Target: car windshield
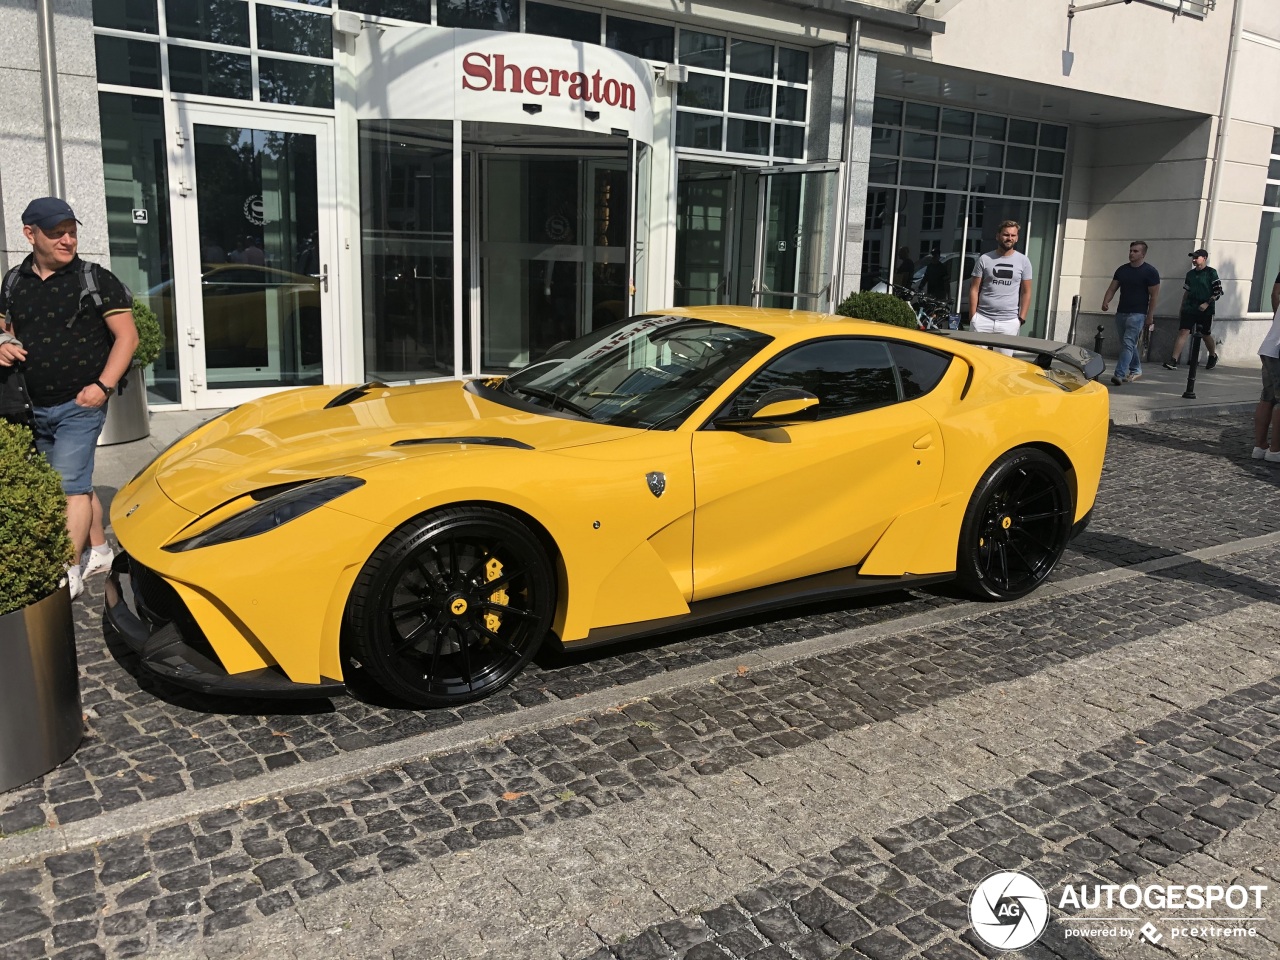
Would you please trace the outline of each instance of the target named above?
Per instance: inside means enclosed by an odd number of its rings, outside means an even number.
[[[772,339],[766,334],[688,317],[664,315],[642,315],[618,322],[563,346],[503,381],[478,381],[487,396],[534,405],[618,427],[674,429],[738,368]]]

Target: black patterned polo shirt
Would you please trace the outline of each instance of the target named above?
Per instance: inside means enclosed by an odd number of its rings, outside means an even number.
[[[82,271],[84,263],[78,256],[43,280],[34,271],[32,255],[28,255],[19,268],[18,279],[9,293],[0,288],[0,317],[4,317],[28,353],[24,368],[27,386],[35,407],[53,406],[74,399],[79,391],[99,378],[110,354],[114,339],[103,319],[106,314],[133,307],[126,287],[104,267],[97,270],[98,285],[103,304],[101,315],[83,289]]]

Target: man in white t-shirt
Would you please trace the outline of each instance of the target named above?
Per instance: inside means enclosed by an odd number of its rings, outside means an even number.
[[[1258,349],[1262,365],[1262,394],[1255,411],[1254,426],[1255,434],[1252,458],[1280,464],[1280,309],[1277,309],[1270,328]],[[1271,440],[1268,449],[1268,434]]]
[[[1031,301],[1032,266],[1028,258],[1015,249],[1019,239],[1020,226],[1016,221],[1006,220],[998,228],[997,249],[979,256],[974,266],[969,291],[970,327],[973,331],[1016,335],[1025,321]],[[1004,350],[1000,352],[1011,355],[1011,351]]]

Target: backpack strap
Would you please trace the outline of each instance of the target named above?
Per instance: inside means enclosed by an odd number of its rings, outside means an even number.
[[[85,297],[89,298],[100,320],[103,315],[104,301],[101,294],[97,273],[98,265],[90,261],[82,261],[80,276],[81,284],[81,291],[79,303],[83,304]],[[74,313],[65,326],[69,328],[74,324],[76,316]]]
[[[5,275],[3,282],[3,292],[7,301],[11,296],[13,291],[16,286],[20,276],[20,266],[13,266]]]
[[[13,326],[12,321],[9,319],[13,311],[12,295],[20,277],[20,266],[14,266],[5,274],[2,285],[4,298],[7,308],[5,316],[0,319],[0,328],[12,330]]]

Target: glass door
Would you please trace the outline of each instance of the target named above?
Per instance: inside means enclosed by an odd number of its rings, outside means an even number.
[[[831,309],[831,288],[836,221],[839,164],[790,165],[760,169],[757,191],[755,265],[751,294],[753,306],[826,311]]]
[[[552,153],[523,155],[486,151],[479,156],[480,237],[477,244],[480,288],[479,330],[480,366],[484,372],[506,372],[524,366],[558,344],[627,315],[631,264],[628,243],[631,224],[631,178],[626,155],[611,157]]]
[[[175,178],[182,224],[175,228],[175,282],[170,304],[189,364],[184,386],[198,407],[227,406],[285,388],[338,379],[332,305],[332,267],[335,262],[331,122],[180,104],[179,176]]]
[[[733,302],[732,265],[735,251],[734,234],[737,186],[737,173],[734,167],[681,159],[679,163],[674,295],[674,306],[700,306]]]

